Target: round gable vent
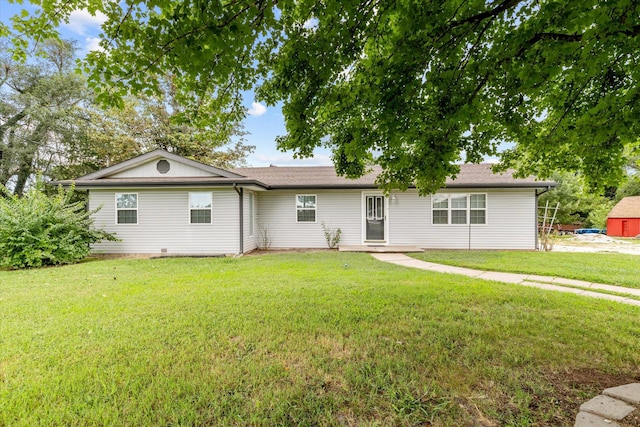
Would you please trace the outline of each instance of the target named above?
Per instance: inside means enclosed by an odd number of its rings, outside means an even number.
[[[162,174],[166,174],[170,169],[170,163],[166,160],[160,160],[159,162],[158,160],[156,167],[157,167],[157,171]]]

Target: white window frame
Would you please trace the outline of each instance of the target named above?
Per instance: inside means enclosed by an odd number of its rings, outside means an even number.
[[[114,193],[115,211],[115,224],[119,226],[131,226],[139,224],[139,213],[138,209],[139,203],[139,196],[137,192],[133,193],[134,192],[122,192],[118,193]],[[136,208],[118,208],[118,195],[136,195]],[[120,223],[118,216],[119,211],[136,211],[136,223]]]
[[[431,225],[438,226],[446,226],[450,225],[450,199],[449,194],[443,193],[436,193],[431,196]],[[435,198],[436,194],[438,196],[446,196],[447,206],[446,208],[434,208]],[[447,212],[446,213],[447,222],[443,224],[444,223],[434,223],[434,211],[442,212],[441,211]]]
[[[188,192],[188,221],[189,225],[202,226],[209,225],[213,223],[213,192],[202,191],[200,192]],[[191,198],[192,194],[209,194],[211,202],[211,206],[208,208],[210,212],[210,222],[192,222],[192,216],[191,214],[193,210],[207,210],[207,208],[192,208]]]
[[[442,226],[486,226],[488,223],[488,193],[474,192],[476,193],[458,193],[455,192],[451,193],[437,193],[431,196],[431,225],[439,227]],[[471,208],[471,196],[475,195],[484,195],[484,208]],[[458,208],[452,207],[452,196],[462,196],[463,194],[466,198],[466,208]],[[460,223],[452,224],[452,211],[465,211],[466,218],[465,219],[465,223]],[[434,211],[447,211],[447,223],[434,223]],[[471,223],[471,211],[484,211],[484,223]],[[434,208],[435,196],[436,194],[440,196],[446,196],[447,200],[447,208]]]
[[[470,225],[476,226],[483,226],[488,224],[488,193],[469,193],[468,198],[469,203],[468,214],[468,220]],[[471,196],[475,195],[484,195],[484,208],[473,208],[471,205]],[[471,211],[484,211],[484,223],[471,223]]]
[[[317,223],[317,213],[318,199],[316,194],[296,194],[295,199],[295,213],[296,223],[305,224],[312,224]],[[315,201],[315,208],[298,207],[298,197],[314,197]],[[298,215],[299,211],[307,211],[312,209],[314,212],[314,221],[298,221]]]
[[[469,217],[469,194],[461,193],[451,193],[448,195],[449,199],[448,224],[450,225],[468,225]],[[459,222],[453,223],[454,212],[463,212],[465,220],[464,222]],[[459,199],[464,201],[464,207],[454,207],[454,198]]]

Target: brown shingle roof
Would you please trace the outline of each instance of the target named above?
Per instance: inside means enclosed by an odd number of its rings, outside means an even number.
[[[376,167],[368,174],[358,179],[353,180],[338,176],[333,166],[323,166],[319,167],[274,167],[242,168],[234,169],[233,172],[252,178],[265,184],[271,188],[332,188],[336,187],[353,188],[376,188],[375,180],[381,169]],[[513,171],[508,171],[502,174],[494,174],[491,169],[492,164],[465,164],[460,166],[460,172],[455,180],[447,179],[445,187],[540,187],[555,186],[554,182],[538,181],[533,177],[521,178],[513,178]]]
[[[73,181],[69,180],[54,183],[68,186],[74,181],[78,189],[88,188],[147,187],[165,186],[169,187],[202,186],[230,186],[234,185],[249,186],[254,186],[270,189],[354,188],[373,189],[377,188],[375,181],[381,170],[379,166],[374,166],[373,170],[365,176],[353,180],[338,176],[333,166],[323,166],[319,167],[276,167],[240,168],[233,170],[229,176],[179,177],[144,177],[114,178],[102,177],[94,178],[91,174]],[[537,181],[534,177],[520,178],[514,178],[512,170],[498,175],[491,172],[492,164],[465,164],[460,166],[460,172],[455,180],[447,179],[446,188],[524,188],[541,188],[555,186],[555,182]]]
[[[64,186],[75,184],[77,189],[100,187],[110,188],[108,187],[161,187],[165,186],[169,187],[202,186],[209,186],[214,187],[219,186],[228,187],[234,184],[243,186],[256,185],[259,187],[265,187],[254,179],[245,177],[232,178],[217,176],[199,176],[195,177],[146,177],[112,178],[86,179],[57,181],[52,184],[60,184]]]
[[[614,207],[610,212],[607,217],[610,218],[640,218],[640,196],[633,196],[631,197],[626,197],[621,200]]]

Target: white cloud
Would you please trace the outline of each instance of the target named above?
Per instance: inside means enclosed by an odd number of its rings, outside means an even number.
[[[496,164],[500,162],[501,161],[500,158],[492,156],[485,156],[484,158],[484,162],[487,163]]]
[[[86,52],[95,51],[100,51],[104,52],[104,50],[99,44],[101,39],[98,37],[86,37],[85,40],[85,50]]]
[[[98,10],[94,16],[88,10],[76,10],[71,13],[69,17],[69,22],[63,25],[79,35],[86,35],[89,29],[95,29],[99,27],[107,20],[107,16]]]
[[[252,106],[248,110],[248,114],[252,116],[260,116],[266,113],[267,109],[268,108],[264,105],[258,102],[252,102]]]

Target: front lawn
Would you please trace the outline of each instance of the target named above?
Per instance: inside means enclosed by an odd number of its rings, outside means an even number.
[[[406,254],[417,259],[431,262],[490,271],[499,271],[560,277],[621,286],[632,288],[640,288],[640,256],[616,253],[604,253],[504,251],[433,250],[429,250],[422,253]]]
[[[422,425],[449,426],[482,425],[545,426],[572,425],[579,405],[607,387],[640,380],[640,309],[629,306],[566,294],[410,269],[379,262],[364,254],[325,252],[251,256],[238,259],[109,260],[41,270],[0,272],[0,425]]]

